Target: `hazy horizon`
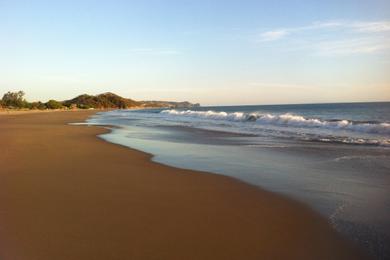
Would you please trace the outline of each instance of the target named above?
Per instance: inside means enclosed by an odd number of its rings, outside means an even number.
[[[137,100],[153,100],[188,101],[206,106],[333,103],[356,102],[390,102],[390,5],[389,1],[291,1],[287,2],[231,1],[200,1],[194,2],[172,1],[69,1],[63,2],[41,1],[12,1],[0,0],[0,64],[0,94],[10,91],[23,90],[30,101],[65,100],[84,93],[93,95],[105,92],[112,92],[121,96]]]

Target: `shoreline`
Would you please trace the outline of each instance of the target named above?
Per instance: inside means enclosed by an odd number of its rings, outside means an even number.
[[[333,229],[326,220],[307,206],[278,194],[266,191],[232,178],[215,174],[175,168],[151,161],[153,155],[107,142],[96,136],[108,132],[104,127],[66,124],[84,120],[98,111],[66,111],[71,113],[28,113],[15,117],[11,115],[0,115],[0,147],[7,147],[0,162],[0,258],[5,260],[12,259],[185,259],[248,259],[271,258],[308,259],[318,258],[327,259],[359,259],[360,252]]]

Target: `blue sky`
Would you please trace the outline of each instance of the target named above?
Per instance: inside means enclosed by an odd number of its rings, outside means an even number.
[[[0,94],[9,90],[25,90],[28,100],[67,99],[82,93],[96,94],[109,91],[138,100],[150,99],[187,100],[208,105],[260,104],[301,103],[390,100],[390,11],[390,1],[165,1],[36,1],[0,0]]]

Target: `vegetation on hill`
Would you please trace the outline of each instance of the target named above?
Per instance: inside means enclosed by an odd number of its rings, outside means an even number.
[[[65,106],[70,107],[75,105],[79,108],[86,109],[93,108],[97,108],[101,109],[106,108],[118,108],[122,109],[140,106],[140,103],[130,99],[124,98],[112,93],[108,92],[109,93],[98,94],[100,95],[94,96],[85,94],[76,97],[76,98],[62,102]]]
[[[81,109],[122,109],[138,107],[146,107],[144,108],[155,107],[184,108],[198,106],[200,105],[187,102],[151,101],[137,101],[119,96],[113,93],[108,92],[94,96],[86,94],[80,95],[70,100],[61,101],[51,100],[45,103],[40,101],[36,102],[27,102],[24,97],[25,94],[22,90],[17,92],[9,92],[5,93],[0,101],[0,108],[15,109],[72,109],[78,108]]]
[[[28,103],[24,98],[25,93],[22,91],[15,92],[11,92],[9,91],[3,95],[3,97],[0,102],[0,106],[10,108],[28,108]]]
[[[64,105],[60,102],[55,100],[50,100],[46,103],[45,104],[48,109],[61,109],[63,106]]]
[[[15,109],[38,109],[42,110],[47,109],[59,109],[63,108],[63,106],[62,102],[51,100],[45,103],[39,102],[41,101],[35,102],[29,102],[24,98],[25,94],[23,91],[13,92],[8,91],[10,92],[5,93],[0,101],[0,108]]]

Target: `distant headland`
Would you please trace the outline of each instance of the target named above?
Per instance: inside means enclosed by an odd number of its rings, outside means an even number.
[[[54,100],[52,99],[46,102],[36,101],[38,102],[28,102],[24,97],[25,94],[22,90],[17,92],[9,92],[5,93],[0,101],[0,109],[20,109],[37,110],[60,109],[118,109],[141,108],[183,108],[200,107],[199,103],[194,104],[187,101],[180,102],[164,101],[137,101],[127,98],[122,97],[114,93],[108,92],[97,95],[93,95],[83,94],[69,100],[61,101]]]

